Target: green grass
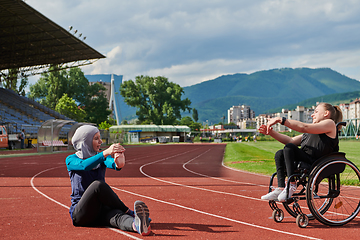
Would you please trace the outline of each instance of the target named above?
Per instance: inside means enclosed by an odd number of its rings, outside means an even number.
[[[227,166],[247,171],[252,172],[268,175],[270,175],[276,171],[276,168],[274,159],[274,155],[276,151],[282,148],[284,145],[276,141],[258,141],[256,142],[252,142],[230,143],[227,144],[224,159],[224,164]],[[360,146],[360,141],[351,141],[347,140],[345,141],[340,141],[339,145],[340,147],[340,151],[346,153],[346,158],[351,161],[357,166],[360,166],[360,156],[359,152]]]

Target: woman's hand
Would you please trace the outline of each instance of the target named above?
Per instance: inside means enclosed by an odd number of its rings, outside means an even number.
[[[268,121],[266,127],[266,135],[269,135],[273,128],[270,126],[276,125],[274,124],[280,123],[282,122],[282,118],[278,117],[274,117],[276,118],[268,118]]]
[[[259,132],[265,135],[269,135],[273,128],[271,127],[267,128],[269,127],[266,125],[261,125],[258,130]]]
[[[283,118],[277,117],[273,118],[268,118],[267,127],[269,128],[274,125],[278,123],[281,123],[282,119]]]
[[[118,143],[114,143],[116,144],[112,144],[110,147],[103,151],[104,157],[106,157],[110,155],[111,155],[113,158],[115,153],[123,153],[125,150],[125,148]]]

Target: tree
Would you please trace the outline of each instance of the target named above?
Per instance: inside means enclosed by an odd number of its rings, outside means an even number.
[[[84,121],[90,122],[98,124],[108,119],[108,115],[112,112],[108,108],[108,102],[104,93],[105,87],[99,84],[89,85],[89,82],[84,75],[80,68],[72,68],[67,71],[65,70],[58,70],[57,66],[52,66],[49,73],[42,74],[38,82],[30,86],[30,92],[29,97],[37,101],[41,104],[54,109],[65,92],[69,98],[75,100],[77,106],[84,110],[86,114],[84,118]]]
[[[200,131],[201,127],[202,129],[202,124],[197,122],[195,122],[190,118],[192,117],[187,116],[185,117],[184,117],[180,120],[179,124],[181,125],[185,125],[189,127],[190,127],[191,131],[192,132],[196,132]]]
[[[203,128],[202,124],[197,122],[193,122],[193,123],[189,125],[191,126],[189,126],[192,132],[199,132],[201,128]]]
[[[67,79],[66,74],[67,74],[66,70],[58,70],[58,66],[54,65],[50,67],[50,72],[41,74],[39,81],[33,85],[30,85],[30,89],[29,98],[37,100],[43,105],[53,109],[55,109],[57,103],[64,93],[67,93],[68,88],[67,85]],[[72,94],[68,94],[69,97],[72,98]]]
[[[85,99],[85,101],[83,105],[85,110],[87,114],[85,118],[86,121],[94,123],[99,124],[102,122],[107,120],[109,115],[111,114],[111,112],[108,108],[108,103],[107,98],[106,98],[104,93],[105,87],[97,83],[90,86],[88,86],[88,93]]]
[[[109,116],[108,117],[107,122],[112,125],[116,125],[117,123],[115,119],[113,117]]]
[[[68,84],[68,86],[67,93],[74,99],[78,102],[83,105],[87,100],[87,99],[92,97],[91,92],[89,97],[89,82],[80,68],[70,68],[67,74]],[[105,88],[102,89],[105,90]]]
[[[187,98],[182,100],[181,98],[184,91],[179,85],[168,81],[168,79],[160,76],[156,77],[142,76],[143,75],[135,77],[135,82],[131,80],[123,82],[120,89],[120,93],[124,97],[124,101],[130,106],[138,108],[136,114],[141,122],[145,121],[160,125],[174,124],[176,120],[181,118],[181,110],[184,111],[188,110],[190,112],[190,107],[191,101]]]
[[[106,121],[103,122],[102,121],[99,125],[99,129],[108,130],[109,130],[109,128],[113,125],[111,124]]]
[[[194,122],[191,118],[192,117],[187,116],[185,117],[183,117],[180,121],[180,125],[184,125],[189,126]]]
[[[25,90],[25,89],[28,84],[28,78],[26,77],[21,77],[20,84],[18,90],[16,91],[19,95],[24,96],[26,95]]]
[[[192,116],[195,122],[199,121],[198,120],[198,111],[194,108],[192,109],[193,113]]]
[[[4,85],[5,88],[10,89],[19,94],[20,95],[25,96],[25,89],[28,83],[28,78],[24,76],[19,74],[19,70],[16,68],[12,69],[9,69],[9,73],[7,78],[5,78]],[[20,84],[18,88],[17,84],[18,86],[18,79],[19,75],[21,76],[20,79]]]
[[[76,121],[80,122],[84,121],[84,119],[86,115],[86,113],[82,108],[78,107],[74,99],[72,99],[66,94],[65,93],[56,105],[55,110],[56,111]]]

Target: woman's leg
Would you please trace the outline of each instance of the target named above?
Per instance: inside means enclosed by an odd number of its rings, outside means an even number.
[[[113,227],[118,228],[122,230],[129,231],[134,231],[133,227],[134,217],[133,217],[118,209],[112,209],[106,206],[102,209],[102,210],[100,218],[101,220],[101,225],[104,225]]]
[[[297,146],[295,144],[289,143],[291,144],[286,144],[283,151],[285,161],[287,176],[289,177],[294,173],[296,166],[295,167],[295,162],[303,161],[307,161],[309,159],[308,155],[304,152]],[[297,186],[294,178],[290,183],[289,189],[285,189],[278,195],[278,199],[280,202],[284,202],[289,198],[296,192]]]
[[[295,144],[289,143],[291,144],[286,144],[284,148],[284,156],[286,168],[287,175],[288,177],[290,176],[294,173],[296,166],[295,167],[295,162],[299,162],[301,161],[306,162],[310,162],[310,159],[308,155],[297,146]]]
[[[278,150],[280,151],[277,151],[274,158],[275,158],[275,160],[277,172],[278,187],[273,191],[268,193],[267,194],[262,196],[261,199],[266,200],[276,200],[278,199],[278,195],[282,192],[285,186],[285,179],[286,175],[285,170],[285,162],[283,152],[283,150]]]
[[[282,148],[281,150],[277,151],[274,158],[275,160],[277,172],[278,187],[280,188],[284,188],[285,187],[285,183],[286,171],[285,173],[286,168],[284,156],[284,152]]]
[[[125,213],[129,209],[118,197],[113,191],[108,184],[102,181],[95,181],[91,183],[84,193],[79,202],[76,206],[73,215],[73,219],[74,225],[79,226],[93,225],[96,224],[101,212],[103,206],[107,206],[112,209],[116,209],[120,210]]]

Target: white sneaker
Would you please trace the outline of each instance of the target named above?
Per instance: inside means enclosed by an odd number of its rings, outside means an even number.
[[[287,198],[286,195],[286,186],[283,191],[278,195],[278,200],[281,202],[285,202]],[[292,197],[292,196],[296,190],[297,188],[296,184],[290,184],[289,190],[289,194],[288,198]]]
[[[278,195],[282,192],[282,189],[281,188],[277,188],[273,191],[268,193],[268,194],[261,196],[261,199],[264,200],[276,200],[278,199]]]

